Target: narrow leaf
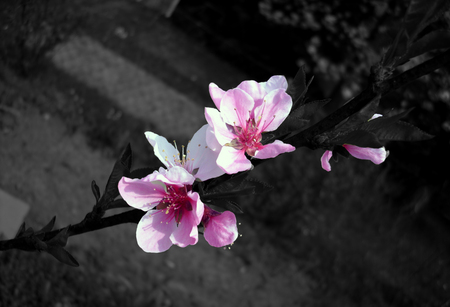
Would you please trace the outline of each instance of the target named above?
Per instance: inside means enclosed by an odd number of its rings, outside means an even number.
[[[129,208],[130,206],[122,199],[117,199],[112,202],[111,201],[105,209],[105,210],[121,208]]]
[[[394,40],[392,44],[391,44],[386,52],[383,57],[382,64],[383,67],[389,67],[396,62],[398,58],[406,52],[406,47],[407,37],[406,32],[402,27],[396,35]]]
[[[375,113],[378,107],[380,99],[380,94],[373,99],[363,108],[358,112],[352,115],[335,130],[339,132],[351,130],[361,126],[368,122]]]
[[[412,108],[406,111],[390,117],[385,116],[379,117],[370,121],[366,122],[361,128],[363,130],[374,132],[378,131],[379,129],[383,129],[387,128],[411,112],[413,110]]]
[[[242,189],[244,187],[247,188],[251,187],[252,189],[252,193],[250,194],[258,194],[270,191],[270,190],[274,188],[270,185],[261,181],[251,178],[247,178],[243,183],[241,186]]]
[[[96,200],[96,202],[97,204],[101,196],[99,187],[98,186],[95,181],[94,179],[91,183],[91,188],[94,196]]]
[[[244,213],[243,212],[242,208],[235,202],[233,201],[228,200],[225,205],[225,209],[226,209],[234,213],[240,214]]]
[[[450,30],[437,30],[432,32],[425,35],[412,44],[409,48],[406,54],[401,57],[397,60],[396,65],[400,65],[408,61],[412,58],[433,50],[439,49],[450,48]]]
[[[70,226],[70,225],[61,230],[60,232],[50,239],[51,240],[46,241],[47,244],[53,246],[57,246],[64,247],[67,243],[67,242],[69,235],[68,231]]]
[[[134,170],[130,172],[129,178],[136,178],[141,179],[154,172],[155,170],[155,168],[152,168],[148,167],[146,168],[141,168]]]
[[[287,90],[292,97],[294,103],[299,99],[306,88],[306,75],[304,70],[304,66],[302,65],[297,72],[292,83],[289,86],[288,90]]]
[[[404,26],[409,39],[408,40],[408,45],[412,44],[419,33],[427,26],[445,12],[449,5],[449,0],[411,0],[411,2],[405,17]]]
[[[331,99],[324,99],[322,100],[317,100],[306,103],[299,107],[296,111],[298,112],[298,116],[303,119],[309,119],[315,115],[317,111],[331,101]]]
[[[102,198],[107,203],[115,198],[119,195],[118,187],[118,183],[123,176],[129,176],[132,162],[132,153],[131,148],[129,143],[123,153],[120,159],[116,162],[110,175],[105,188],[105,192]]]
[[[20,227],[15,237],[16,238],[22,237],[23,236],[25,232],[26,224],[27,223],[23,222]]]
[[[298,71],[289,89],[293,100],[293,105],[292,110],[294,110],[303,104],[305,100],[304,98],[307,91],[314,77],[313,77],[309,80],[307,84],[306,83],[306,77],[305,72],[303,66],[301,66]]]
[[[435,136],[429,134],[410,124],[402,121],[399,121],[389,126],[378,129],[375,133],[380,140],[389,141],[420,141],[429,140]]]
[[[43,227],[43,228],[36,232],[36,234],[40,234],[51,231],[53,228],[55,224],[56,218],[56,216],[54,216],[48,224]]]
[[[77,267],[79,266],[79,264],[75,258],[68,252],[63,248],[59,246],[49,246],[47,250],[47,252],[61,262],[70,266]]]
[[[348,133],[340,136],[336,138],[331,140],[331,143],[335,145],[340,145],[347,144],[354,145],[360,147],[379,148],[383,146],[380,142],[375,134],[364,130],[355,130]]]

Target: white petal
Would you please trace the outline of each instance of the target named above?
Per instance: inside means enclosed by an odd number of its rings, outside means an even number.
[[[168,168],[172,166],[179,165],[180,153],[174,146],[167,141],[167,139],[152,132],[145,132],[145,135],[150,144],[153,146],[155,156]]]

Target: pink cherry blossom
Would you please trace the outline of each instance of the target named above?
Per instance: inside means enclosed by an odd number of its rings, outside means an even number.
[[[231,174],[250,169],[252,165],[245,155],[261,159],[273,158],[282,153],[295,151],[295,147],[278,140],[270,144],[263,145],[261,142],[262,138],[262,133],[276,130],[287,117],[292,107],[292,99],[285,91],[287,87],[287,80],[282,76],[273,76],[267,82],[259,83],[255,81],[244,81],[238,87],[225,92],[214,84],[210,84],[210,94],[218,110],[210,108],[205,108],[205,116],[215,136],[207,135],[208,146],[212,149],[220,152],[217,159],[217,163],[226,173]]]
[[[355,158],[365,160],[369,160],[378,165],[385,161],[389,153],[385,150],[385,147],[377,148],[364,148],[353,145],[346,144],[341,145]],[[329,162],[332,156],[332,151],[326,150],[324,154],[322,155],[321,160],[321,165],[323,169],[329,172],[331,171],[331,166]],[[368,121],[381,117],[383,115],[375,113]]]
[[[168,250],[173,244],[183,247],[196,244],[198,240],[198,232],[197,227],[200,223],[202,219],[204,211],[204,206],[197,192],[192,191],[192,185],[196,179],[185,168],[178,166],[173,166],[167,170],[162,168],[141,179],[132,179],[124,177],[119,181],[118,188],[121,196],[130,206],[147,212],[141,219],[138,224],[136,234],[138,245],[146,252],[156,253]]]
[[[211,150],[207,145],[206,140],[206,133],[213,133],[208,130],[208,125],[203,125],[194,135],[187,147],[186,154],[184,152],[184,146],[182,146],[181,158],[180,153],[176,147],[167,141],[167,139],[152,132],[146,132],[145,135],[147,139],[154,148],[154,153],[167,168],[175,166],[180,166],[184,168],[195,177],[203,181],[221,176],[225,173],[216,163],[219,152]]]
[[[204,236],[207,242],[212,246],[217,247],[221,247],[232,244],[236,240],[238,236],[238,232],[236,222],[236,218],[234,214],[230,211],[226,211],[221,213],[212,209],[205,205],[204,210],[202,221],[204,228]]]
[[[348,144],[344,144],[343,146],[353,157],[364,160],[369,160],[378,165],[385,161],[387,156],[387,152],[384,147],[378,148],[364,148]],[[326,150],[324,154],[322,155],[321,160],[321,164],[323,169],[327,171],[331,171],[331,166],[329,162],[332,156],[332,151]]]

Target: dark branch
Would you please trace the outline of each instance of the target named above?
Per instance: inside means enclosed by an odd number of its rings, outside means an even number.
[[[314,125],[306,129],[288,137],[284,141],[296,147],[307,146],[315,150],[313,138],[331,129],[345,119],[359,111],[378,95],[384,95],[409,83],[425,75],[426,75],[450,62],[450,49],[427,61],[420,64],[413,68],[387,80],[377,87],[372,84],[346,104],[320,121]]]
[[[88,220],[85,219],[77,224],[69,226],[68,235],[72,236],[98,230],[125,223],[138,223],[139,221],[146,212],[136,209],[129,211],[103,218]],[[12,249],[31,250],[35,250],[29,245],[33,240],[29,236],[8,240],[0,241],[0,251]],[[58,234],[63,229],[58,229],[45,233],[42,239],[44,242],[49,240]]]

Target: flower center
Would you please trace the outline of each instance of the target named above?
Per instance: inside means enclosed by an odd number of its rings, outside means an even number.
[[[189,186],[180,187],[176,186],[168,185],[167,188],[167,192],[166,196],[164,196],[156,207],[157,210],[165,211],[165,214],[172,216],[175,218],[177,224],[180,224],[184,211],[192,211],[192,206],[187,195],[187,193]]]
[[[230,146],[239,150],[244,149],[249,156],[254,156],[256,151],[262,147],[261,140],[262,138],[261,133],[258,127],[259,122],[256,122],[254,118],[250,118],[245,124],[244,127],[239,127],[234,123],[234,127],[231,127],[232,131],[237,137],[230,142],[224,146]]]

